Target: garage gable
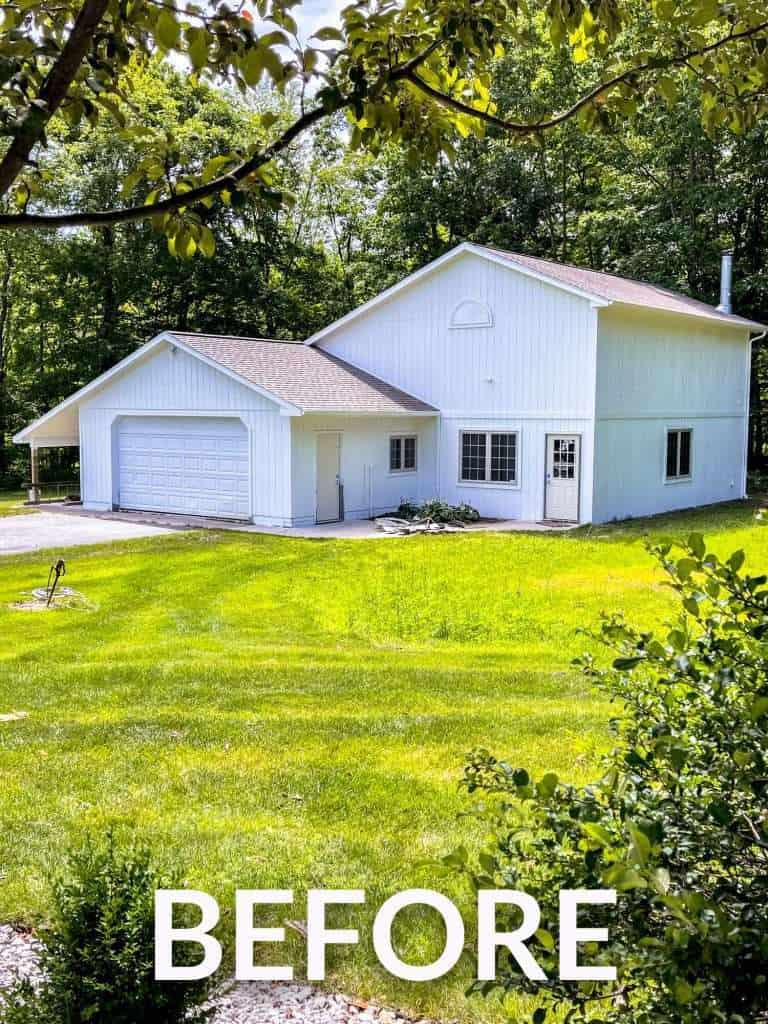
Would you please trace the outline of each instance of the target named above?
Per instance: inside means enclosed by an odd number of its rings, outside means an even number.
[[[259,393],[247,384],[183,348],[166,343],[154,349],[143,359],[95,390],[80,403],[82,409],[107,408],[115,410],[158,411],[189,411],[197,413],[209,411],[251,411],[278,412],[280,407],[278,402]]]
[[[164,333],[155,337],[13,436],[14,443],[77,444],[78,411],[82,408],[188,409],[192,411],[226,408],[254,411],[280,411],[288,415],[299,413],[298,409],[262,388],[242,379],[239,375],[185,345],[172,335]],[[163,407],[165,401],[174,403]]]

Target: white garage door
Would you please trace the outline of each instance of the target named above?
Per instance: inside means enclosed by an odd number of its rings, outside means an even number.
[[[249,485],[250,481],[247,432],[240,420],[223,418],[167,417],[128,417],[120,422],[118,430],[119,504],[121,508],[182,513],[243,519],[249,516]]]

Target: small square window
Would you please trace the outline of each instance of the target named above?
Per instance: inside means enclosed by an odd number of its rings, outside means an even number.
[[[692,431],[688,429],[676,429],[667,431],[666,444],[666,480],[672,480],[685,479],[691,477],[691,451]]]
[[[413,435],[390,436],[390,472],[414,472],[417,468],[417,437]]]

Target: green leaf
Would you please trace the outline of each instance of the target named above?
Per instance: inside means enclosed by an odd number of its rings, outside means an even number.
[[[638,888],[646,888],[647,884],[646,879],[635,869],[622,864],[617,864],[604,873],[603,878],[604,883],[609,887],[614,888],[620,892],[628,891]]]
[[[265,51],[260,47],[253,47],[247,51],[242,60],[240,66],[244,79],[249,86],[254,86],[258,83],[265,68]]]
[[[768,713],[768,696],[761,696],[754,701],[750,709],[750,719],[754,722],[764,715]]]
[[[613,838],[610,832],[603,826],[594,822],[585,822],[580,825],[583,833],[592,841],[603,847],[607,847],[613,844]]]
[[[545,929],[539,929],[534,933],[539,942],[546,950],[550,951],[555,948],[555,941],[551,933]]]
[[[739,572],[745,561],[745,554],[743,550],[739,549],[730,556],[728,563],[729,567],[735,572]]]
[[[656,85],[658,90],[667,102],[671,105],[677,102],[679,95],[677,84],[674,79],[668,76],[662,76],[657,80]]]
[[[691,533],[688,538],[688,546],[697,559],[702,559],[706,551],[706,547],[704,539],[702,535],[698,533]]]
[[[198,242],[199,248],[202,254],[209,258],[214,255],[216,247],[215,239],[213,233],[207,226],[202,226]]]
[[[613,668],[619,671],[630,671],[639,665],[644,659],[642,656],[634,656],[630,657],[622,657],[618,658],[613,661]]]
[[[208,35],[205,29],[198,28],[188,31],[187,35],[189,56],[195,70],[199,70],[207,65],[209,53],[209,44]]]
[[[164,8],[160,13],[155,24],[155,37],[158,43],[165,49],[172,49],[176,47],[178,43],[180,35],[180,26],[173,14],[168,9]]]
[[[681,1005],[687,1004],[693,1001],[695,995],[694,990],[690,984],[682,978],[678,978],[674,983],[672,988],[673,996],[676,1002]]]
[[[545,799],[549,799],[554,793],[557,787],[559,780],[557,775],[553,773],[546,773],[537,785],[538,794]]]
[[[323,41],[344,41],[345,38],[343,33],[337,28],[330,26],[324,26],[314,33],[313,38]]]

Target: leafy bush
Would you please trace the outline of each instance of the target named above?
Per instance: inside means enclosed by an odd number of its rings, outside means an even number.
[[[208,981],[166,983],[154,981],[154,889],[168,887],[169,883],[158,875],[147,848],[130,848],[121,854],[117,849],[111,832],[101,847],[88,840],[83,848],[69,855],[67,874],[53,884],[54,919],[50,927],[39,935],[42,943],[41,965],[46,979],[37,993],[28,985],[20,985],[8,995],[0,1013],[3,1024],[132,1024],[177,1024],[204,1021],[208,1013],[201,1007],[209,993]],[[193,962],[182,948],[178,963]]]
[[[480,517],[478,511],[466,503],[453,506],[438,499],[431,499],[419,505],[405,500],[401,502],[396,514],[400,518],[416,521],[428,521],[436,523],[447,523],[458,522],[465,523],[478,521]]]
[[[494,838],[473,865],[463,849],[445,862],[468,876],[475,887],[517,887],[534,895],[542,907],[541,929],[529,947],[551,980],[545,988],[527,980],[507,954],[500,955],[499,984],[503,988],[523,988],[545,1000],[533,1019],[539,1024],[559,1007],[569,1020],[652,1024],[753,1024],[768,1017],[768,577],[742,575],[742,551],[723,561],[707,550],[700,535],[691,535],[678,558],[669,542],[653,548],[682,604],[681,617],[662,637],[630,627],[619,615],[605,618],[600,636],[616,656],[609,670],[600,669],[590,656],[579,661],[584,671],[623,705],[625,712],[614,724],[617,747],[605,758],[602,779],[587,787],[566,786],[551,773],[538,780],[481,750],[472,756],[463,780],[468,790],[486,796],[486,807],[476,809],[490,823]],[[557,895],[560,888],[616,888],[618,911],[582,908],[579,924],[609,924],[610,941],[581,947],[583,961],[617,966],[617,983],[557,981]]]

